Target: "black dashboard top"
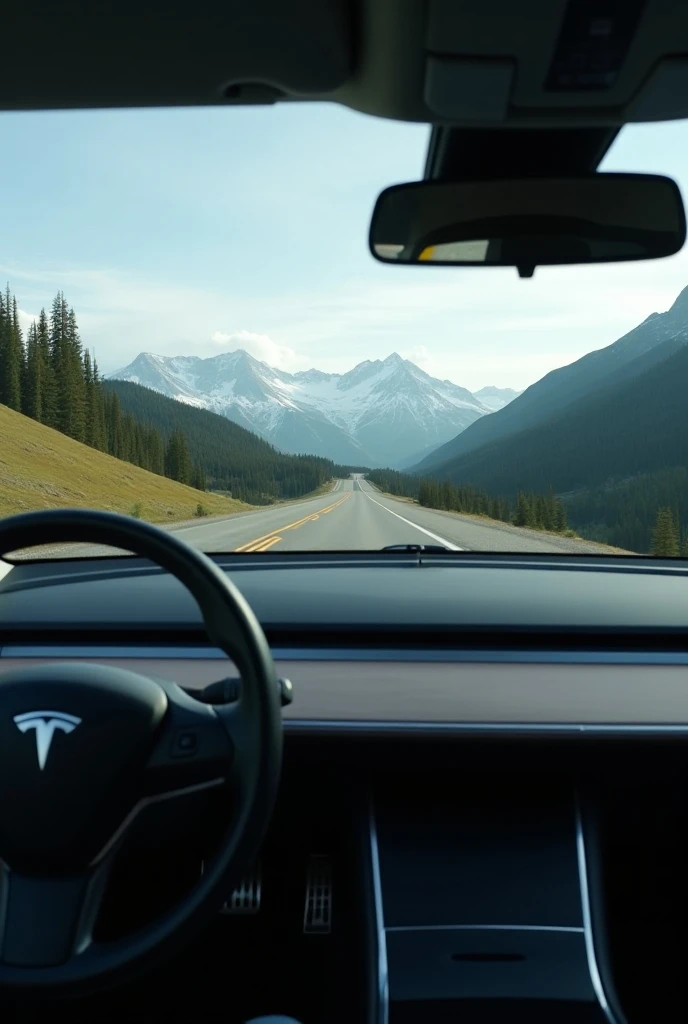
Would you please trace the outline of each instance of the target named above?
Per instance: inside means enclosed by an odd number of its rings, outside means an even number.
[[[386,553],[374,554],[265,557],[217,556],[217,560],[249,601],[266,631],[318,634],[328,630],[444,633],[456,637],[463,632],[611,633],[629,636],[652,633],[681,636],[688,626],[688,566],[681,562],[618,558],[527,556],[482,556]],[[0,583],[0,635],[39,629],[72,632],[157,630],[199,632],[200,612],[183,587],[158,568],[138,558],[101,558],[85,560],[19,561]]]

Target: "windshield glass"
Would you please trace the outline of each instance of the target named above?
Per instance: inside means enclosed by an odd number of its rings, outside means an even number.
[[[625,264],[540,268],[526,281],[512,269],[405,267],[377,264],[367,250],[368,223],[377,194],[390,184],[422,178],[429,137],[428,126],[387,122],[328,105],[290,104],[266,108],[3,114],[3,222],[0,246],[0,439],[0,515],[57,507],[104,508],[161,524],[207,552],[270,553],[378,549],[401,545],[438,545],[450,551],[688,555],[688,264],[685,251],[669,259]],[[630,126],[620,133],[601,169],[666,173],[682,183],[688,157],[682,124]],[[40,551],[49,556],[94,555],[95,549],[80,545]]]

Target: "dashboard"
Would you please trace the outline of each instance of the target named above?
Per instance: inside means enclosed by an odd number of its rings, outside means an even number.
[[[250,602],[266,633],[280,674],[293,682],[294,702],[284,708],[285,768],[280,804],[265,855],[279,862],[294,855],[295,832],[301,834],[304,853],[327,847],[350,906],[345,957],[366,951],[355,972],[365,996],[356,1019],[386,1024],[462,1022],[608,1024],[684,1017],[688,1009],[681,965],[688,954],[686,860],[688,853],[688,662],[686,568],[643,559],[395,555],[223,556],[216,559]],[[0,584],[0,670],[46,659],[88,659],[168,678],[193,691],[237,672],[205,636],[199,611],[179,583],[140,559],[19,562]]]
[[[280,675],[291,678],[295,701],[283,712],[286,730],[431,732],[500,731],[507,732],[683,734],[688,728],[688,639],[686,635],[686,569],[646,560],[403,557],[322,557],[300,561],[294,556],[269,561],[217,558],[250,603],[266,632]],[[140,559],[113,559],[19,563],[0,584],[0,665],[5,667],[38,659],[92,659],[162,676],[194,690],[237,671],[220,650],[209,645],[197,606],[178,582]]]

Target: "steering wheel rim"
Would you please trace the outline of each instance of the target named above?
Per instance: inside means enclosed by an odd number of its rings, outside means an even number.
[[[18,550],[45,544],[80,542],[110,545],[149,559],[177,578],[197,601],[210,639],[237,665],[242,681],[240,698],[234,706],[213,708],[194,700],[172,682],[148,681],[163,694],[162,698],[123,670],[88,665],[103,700],[148,700],[146,708],[136,706],[138,715],[151,730],[151,748],[145,759],[145,778],[185,778],[184,769],[169,765],[169,737],[178,722],[191,722],[200,729],[202,762],[210,774],[227,760],[225,782],[231,777],[237,790],[230,824],[218,850],[191,891],[170,911],[125,939],[106,943],[91,942],[83,949],[73,949],[66,962],[28,966],[5,961],[7,921],[11,920],[12,892],[22,892],[11,867],[4,877],[11,897],[3,899],[0,877],[0,988],[84,991],[130,976],[176,949],[218,910],[231,879],[250,863],[270,820],[279,781],[282,750],[281,708],[275,668],[263,630],[243,595],[210,558],[167,532],[136,519],[102,511],[59,509],[22,514],[0,521],[0,557]],[[71,686],[70,693],[84,694],[84,680],[62,663],[53,670],[51,665],[36,685]],[[21,669],[0,676],[0,717],[3,712],[3,694],[13,695],[36,676],[36,669]],[[96,865],[90,876],[89,886],[103,893],[107,879]],[[195,788],[203,789],[218,781],[212,779]],[[190,790],[177,786],[172,795]],[[227,751],[222,745],[225,732],[228,738]],[[113,841],[113,857],[120,836]],[[122,836],[126,835],[126,821],[121,827]],[[75,933],[74,942],[84,943]]]

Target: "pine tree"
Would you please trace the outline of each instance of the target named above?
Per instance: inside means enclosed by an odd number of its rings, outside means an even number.
[[[37,359],[40,367],[41,389],[41,412],[40,421],[51,427],[57,427],[57,395],[55,375],[51,357],[50,327],[46,311],[42,307],[36,325]]]
[[[67,351],[69,363],[69,375],[71,396],[70,405],[70,436],[82,442],[87,442],[86,430],[87,414],[87,384],[84,377],[83,355],[74,308],[69,308],[66,316],[67,330]]]
[[[83,375],[86,395],[85,410],[84,442],[92,447],[97,447],[94,442],[95,428],[95,409],[93,400],[94,384],[93,371],[89,349],[83,350]]]
[[[55,427],[67,434],[70,420],[69,402],[70,398],[69,361],[67,351],[67,341],[66,306],[61,292],[56,295],[52,304],[50,318],[50,357],[56,386]]]
[[[189,484],[191,477],[191,464],[186,437],[181,430],[175,430],[171,433],[168,443],[165,460],[165,475],[170,478],[182,483]]]
[[[535,524],[535,517],[533,508],[531,498],[523,492],[519,492],[513,521],[515,526],[526,527],[533,527]]]
[[[103,398],[102,385],[98,375],[97,363],[91,361],[90,351],[86,348],[83,352],[83,375],[85,391],[85,420],[84,437],[85,443],[99,450],[103,450],[105,446],[104,436],[103,409]]]
[[[26,415],[40,422],[43,417],[43,378],[41,362],[41,356],[38,345],[38,335],[37,326],[34,321],[27,332],[27,348],[25,381],[23,392],[23,410]]]
[[[679,553],[678,535],[673,510],[668,507],[658,508],[652,539],[652,554],[659,557],[676,557]]]
[[[92,367],[93,381],[93,390],[91,398],[93,408],[91,412],[94,434],[94,446],[103,451],[108,451],[108,444],[105,411],[105,396],[102,380],[99,373],[97,362],[94,354]]]
[[[119,399],[116,393],[112,393],[106,405],[107,439],[107,449],[110,454],[117,458],[122,458],[123,447],[122,432],[122,414]]]
[[[56,427],[64,433],[80,441],[85,440],[86,408],[86,386],[84,380],[81,346],[74,311],[69,309],[63,294],[59,292],[53,301],[50,319],[50,340],[51,362],[54,370],[56,386]]]
[[[191,486],[198,490],[205,491],[206,489],[206,483],[205,474],[200,464],[196,463],[193,470],[191,481]]]
[[[556,532],[565,532],[568,526],[566,508],[560,498],[555,498],[553,506],[553,524],[552,529]]]
[[[4,296],[0,296],[0,403],[18,411],[22,409],[22,384],[24,357],[23,343],[19,325],[16,299],[11,295],[8,283]]]

